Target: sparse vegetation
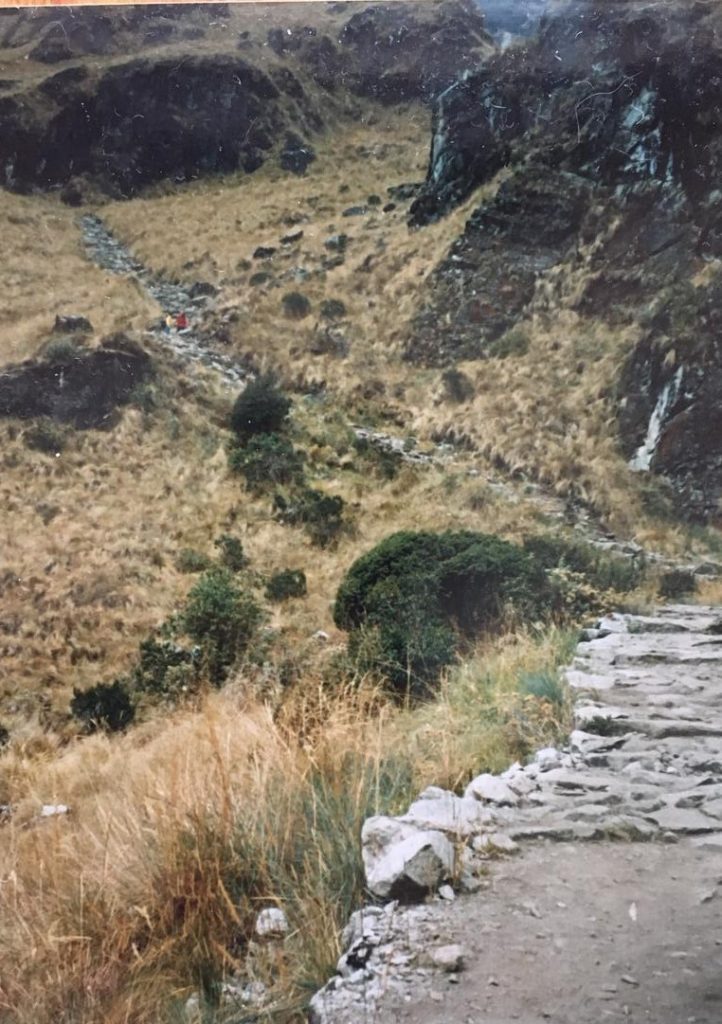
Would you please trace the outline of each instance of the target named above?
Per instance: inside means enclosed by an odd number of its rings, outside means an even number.
[[[175,561],[176,567],[179,572],[186,574],[193,574],[202,572],[208,569],[212,563],[211,559],[205,554],[194,549],[190,548],[184,548],[179,551]]]

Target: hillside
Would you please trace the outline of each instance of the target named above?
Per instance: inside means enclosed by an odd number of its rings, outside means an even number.
[[[566,629],[616,601],[645,604],[670,569],[683,569],[683,586],[714,602],[722,547],[722,351],[719,344],[720,239],[719,19],[713,3],[551,4],[539,28],[535,3],[516,21],[460,0],[425,3],[124,6],[0,12],[0,229],[3,238],[0,388],[2,451],[0,554],[0,782],[2,873],[18,881],[4,939],[21,966],[0,983],[0,1021],[173,1020],[168,1003],[241,963],[252,909],[280,883],[270,870],[237,920],[212,897],[238,855],[235,819],[274,804],[279,769],[293,780],[279,818],[291,834],[321,787],[330,819],[349,833],[380,800],[393,810],[417,784],[459,786],[481,762],[497,770],[565,727],[565,712],[518,690],[523,674],[552,672],[570,651]],[[552,542],[553,613],[511,615],[460,640],[437,702],[402,708],[385,691],[379,652],[352,635],[333,610],[337,591],[355,561],[398,531],[473,531],[541,551]],[[222,689],[183,615],[220,565],[258,613],[239,649],[221,665]],[[330,881],[315,910],[330,926],[291,966],[265,965],[283,990],[289,1021],[336,960],[342,916],[358,897],[358,877],[335,899],[332,866],[349,852],[323,848]],[[232,408],[244,386],[270,372],[289,404],[251,477],[253,444],[232,426]],[[135,725],[116,738],[70,710],[77,695],[117,681],[132,690]],[[76,935],[74,885],[87,843],[94,937],[110,915],[114,935],[69,957],[42,933]],[[214,869],[186,928],[167,916],[190,884],[182,850],[187,823],[201,852],[205,811]],[[421,590],[385,614],[424,634],[427,592]],[[174,672],[154,691],[143,674],[159,650]],[[276,599],[271,581],[287,571],[306,580],[294,597]],[[71,805],[70,815],[36,828],[40,806]],[[165,902],[157,878],[173,860],[177,893]],[[246,824],[259,843],[277,828],[264,818]],[[311,891],[319,880],[284,847],[286,855]],[[105,828],[116,863],[108,880],[101,853]],[[305,891],[299,931],[314,917],[314,897]],[[163,330],[168,314],[186,313],[189,326]],[[39,944],[36,960],[21,940],[28,929]],[[349,774],[360,784],[342,810]]]

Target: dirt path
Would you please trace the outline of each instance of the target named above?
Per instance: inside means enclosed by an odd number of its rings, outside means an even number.
[[[629,1022],[719,1024],[722,1015],[722,634],[720,609],[678,605],[649,616],[611,616],[581,644],[566,678],[579,695],[570,742],[563,751],[543,751],[526,767],[515,766],[500,777],[480,776],[468,788],[487,812],[481,829],[473,824],[475,802],[429,789],[398,822],[399,827],[439,830],[465,845],[465,853],[483,851],[490,832],[501,847],[520,843],[520,852],[512,859],[476,861],[483,874],[480,892],[454,896],[448,886],[422,906],[369,907],[352,919],[338,977],[313,999],[311,1019],[319,1024],[389,1024],[401,1020],[416,1024],[509,1024]],[[375,819],[392,835],[388,819]]]

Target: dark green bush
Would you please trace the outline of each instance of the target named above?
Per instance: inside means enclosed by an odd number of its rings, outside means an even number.
[[[543,575],[530,556],[516,546],[491,535],[462,531],[437,534],[426,532],[403,532],[391,535],[352,565],[337,593],[334,611],[336,626],[350,632],[350,650],[360,656],[364,666],[382,672],[396,690],[421,692],[453,658],[460,641],[497,626],[511,610],[518,616],[536,616],[542,612],[537,594],[542,590]]]
[[[248,560],[244,552],[242,543],[239,538],[226,534],[222,534],[214,543],[219,550],[219,556],[221,564],[232,572],[238,572],[244,569],[248,564]]]
[[[152,636],[141,643],[139,648],[140,658],[133,675],[133,681],[137,689],[157,696],[172,696],[191,687],[196,682],[198,665],[198,652],[188,650],[175,643],[156,639]]]
[[[210,558],[203,553],[191,548],[183,548],[178,553],[175,560],[175,565],[179,572],[189,574],[202,572],[208,569],[212,563]]]
[[[468,376],[456,368],[449,368],[442,373],[442,380],[445,396],[448,401],[460,404],[471,400],[474,396],[474,385]]]
[[[684,597],[696,592],[697,588],[697,581],[693,572],[686,570],[671,570],[662,574],[659,581],[658,591],[660,596],[666,599],[674,599]]]
[[[261,610],[252,596],[241,591],[228,569],[216,568],[204,574],[191,590],[181,620],[182,627],[201,650],[201,659],[213,683],[220,684],[233,664],[247,648],[254,636],[260,623],[262,615]]]
[[[287,525],[302,525],[315,545],[326,548],[335,541],[345,526],[344,515],[345,503],[340,496],[330,495],[307,487],[288,500],[278,493],[274,499],[274,511],[277,519]]]
[[[265,592],[267,598],[272,601],[278,602],[293,598],[299,598],[305,596],[307,592],[307,582],[305,574],[302,570],[285,569],[274,574],[268,581]]]
[[[281,390],[274,374],[263,374],[248,383],[236,399],[231,413],[230,426],[238,438],[244,439],[260,434],[274,434],[284,428],[291,406],[291,401]]]
[[[100,683],[84,691],[74,689],[74,695],[70,704],[70,710],[73,716],[81,720],[88,731],[103,729],[109,731],[121,731],[133,722],[135,711],[128,689],[122,681],[117,680],[109,684]]]
[[[333,320],[341,318],[346,315],[346,306],[341,300],[335,299],[326,299],[321,302],[320,309],[321,317],[328,320]]]
[[[294,291],[285,294],[282,299],[282,305],[284,314],[287,318],[294,319],[302,319],[309,315],[311,308],[311,304],[308,298],[298,291]]]
[[[243,447],[235,447],[230,450],[229,464],[232,471],[243,474],[249,490],[260,493],[265,487],[299,483],[303,475],[303,455],[295,449],[288,439],[278,434],[263,434],[250,438]]]

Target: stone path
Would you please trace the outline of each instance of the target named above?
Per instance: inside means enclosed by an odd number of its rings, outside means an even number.
[[[565,676],[577,697],[573,731],[566,749],[540,751],[530,766],[513,766],[499,777],[478,776],[461,797],[431,787],[400,819],[371,818],[364,827],[364,856],[369,887],[379,899],[413,894],[415,880],[433,880],[438,895],[415,907],[393,901],[356,913],[349,924],[339,975],[313,998],[311,1020],[316,1024],[390,1024],[400,1018],[416,1024],[475,1024],[480,1021],[573,1024],[634,1020],[665,1024],[717,1024],[722,1017],[722,752],[722,608],[669,605],[651,616],[609,616],[588,632]],[[521,854],[510,861],[494,859],[518,848]]]
[[[153,273],[131,254],[123,244],[110,232],[101,219],[94,215],[83,215],[80,222],[87,253],[98,266],[115,274],[135,279],[160,307],[164,317],[167,312],[186,312],[189,323],[189,330],[164,332],[161,322],[147,333],[164,346],[170,348],[184,360],[199,362],[218,373],[228,387],[237,390],[248,378],[248,374],[233,360],[218,353],[209,347],[210,338],[201,326],[202,312],[212,304],[212,298],[206,294],[193,294],[195,288],[171,282]]]

